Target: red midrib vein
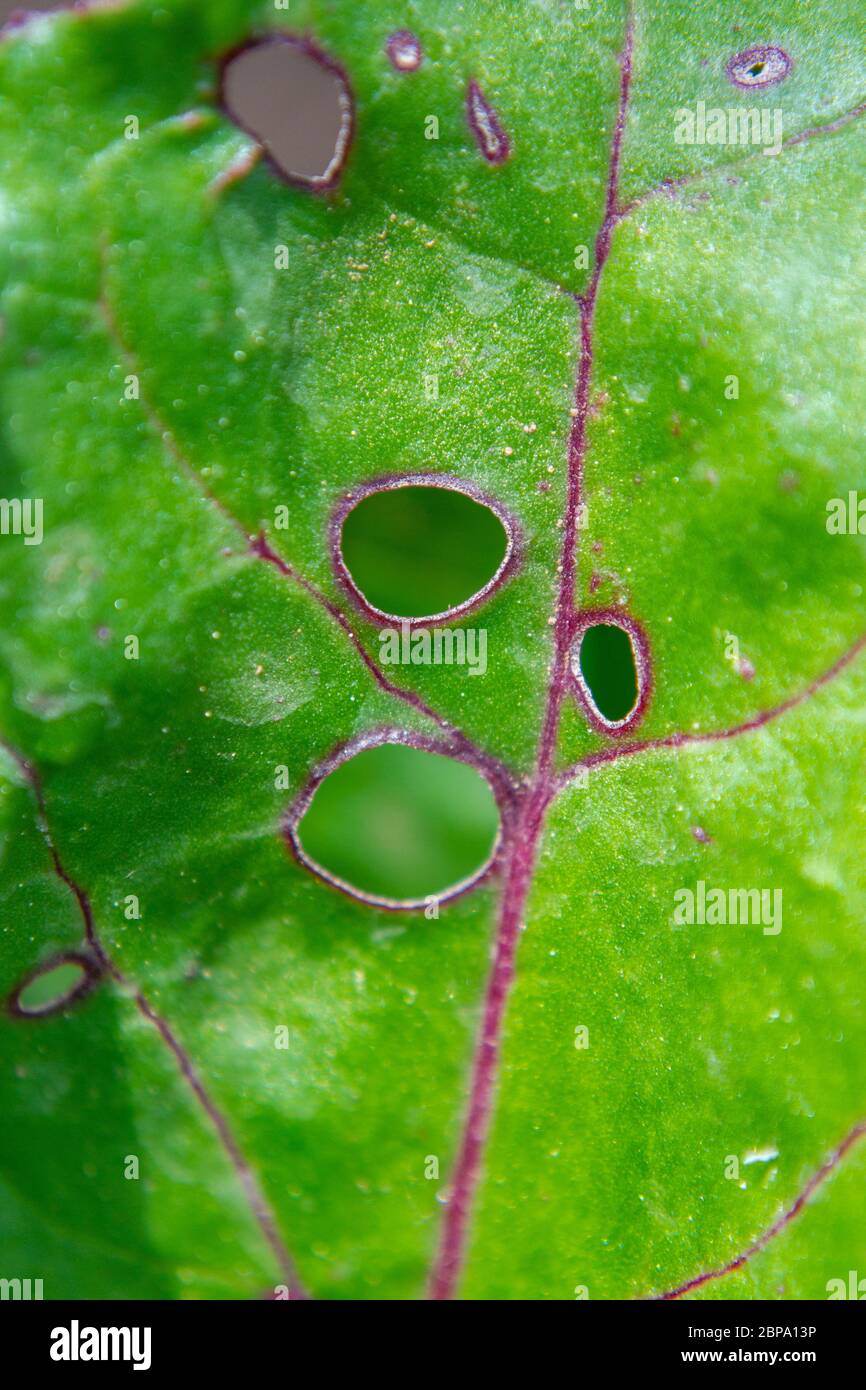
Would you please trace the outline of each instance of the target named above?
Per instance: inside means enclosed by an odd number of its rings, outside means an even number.
[[[493,1095],[500,1053],[503,1021],[514,976],[517,946],[547,809],[556,789],[554,755],[567,677],[570,645],[574,626],[577,537],[586,449],[590,383],[593,365],[593,335],[596,301],[615,226],[619,218],[618,197],[621,150],[631,86],[634,16],[630,5],[620,63],[620,93],[610,152],[604,214],[595,242],[594,267],[586,292],[577,297],[580,313],[579,355],[574,400],[574,414],[567,447],[567,490],[560,561],[560,580],[555,604],[551,672],[535,769],[516,821],[507,863],[492,966],[486,989],[481,1025],[473,1061],[469,1100],[429,1289],[430,1299],[442,1301],[453,1298],[464,1264],[470,1215],[490,1126]]]

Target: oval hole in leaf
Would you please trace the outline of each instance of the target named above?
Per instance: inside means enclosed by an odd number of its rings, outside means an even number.
[[[265,37],[235,50],[225,61],[221,76],[221,102],[230,119],[261,143],[277,170],[293,183],[321,190],[334,186],[343,170],[353,130],[353,101],[346,76],[335,62],[310,42],[287,35]]]
[[[763,87],[774,85],[783,80],[788,74],[792,65],[789,55],[782,49],[776,46],[758,45],[733,55],[727,65],[726,71],[729,79],[733,84],[742,88]]]
[[[472,885],[488,869],[498,843],[500,816],[490,783],[473,766],[452,757],[404,744],[387,742],[345,758],[319,782],[297,825],[288,830],[301,861],[332,884],[371,903],[387,906],[423,906],[428,896],[446,899]]]
[[[639,676],[631,633],[615,623],[601,622],[587,626],[579,639],[577,658],[583,686],[599,715],[607,724],[621,724],[635,711],[639,696]]]
[[[87,993],[97,978],[98,973],[90,961],[71,954],[47,963],[35,971],[12,995],[12,1011],[20,1016],[39,1017],[59,1012]]]
[[[384,486],[368,492],[344,514],[339,541],[338,568],[354,596],[381,618],[404,618],[429,622],[460,613],[481,601],[504,577],[514,556],[514,540],[506,520],[490,506],[456,487],[413,483]]]

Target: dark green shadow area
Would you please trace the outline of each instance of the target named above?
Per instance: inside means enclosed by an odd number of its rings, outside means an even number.
[[[420,617],[440,613],[471,598],[493,578],[504,557],[508,540],[502,522],[490,508],[459,491],[442,487],[408,486],[373,493],[362,499],[347,515],[342,530],[342,556],[358,589],[372,606],[392,615]]]
[[[451,758],[402,745],[388,744],[362,751],[336,768],[319,786],[298,830],[301,844],[308,856],[329,872],[365,892],[402,900],[436,894],[477,871],[491,855],[499,823],[498,809],[490,785],[474,768]]]
[[[0,1140],[0,1244],[6,1277],[44,1277],[44,1298],[107,1299],[118,1297],[168,1300],[178,1296],[178,1283],[170,1263],[163,1260],[150,1235],[150,1183],[124,1180],[124,1156],[144,1152],[123,1058],[117,1012],[130,1007],[104,987],[76,1009],[42,1020],[0,1020],[0,1104],[4,1118]]]
[[[581,639],[579,658],[581,672],[598,709],[605,719],[614,722],[624,719],[633,709],[638,697],[638,682],[631,639],[624,629],[614,624],[599,623],[586,629]]]

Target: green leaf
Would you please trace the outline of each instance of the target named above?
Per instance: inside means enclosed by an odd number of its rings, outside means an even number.
[[[2,341],[0,761],[0,1110],[0,1240],[6,1277],[42,1277],[47,1297],[257,1298],[282,1289],[319,1298],[823,1297],[863,1261],[866,980],[864,535],[830,528],[827,504],[863,489],[865,63],[855,0],[783,5],[770,32],[764,6],[692,0],[588,5],[297,3],[288,14],[245,0],[139,2],[28,18],[0,41]],[[377,621],[334,564],[333,515],[377,479],[434,474],[494,507],[512,542],[502,573],[450,627],[485,634],[487,665],[384,663]],[[355,100],[355,133],[338,188],[319,194],[280,180],[216,101],[221,54],[281,25],[306,35],[345,72]],[[350,897],[288,851],[317,780],[356,750],[395,744],[368,777],[360,760],[318,800],[317,852],[374,887],[465,870],[490,844],[488,783],[502,817],[492,871],[408,913]],[[576,680],[573,644],[595,615],[629,633],[641,693],[606,724]],[[378,533],[381,592],[392,592],[416,551],[416,583],[477,581],[479,555],[445,525],[439,553]],[[697,103],[782,119],[781,150],[674,138]],[[746,922],[683,921],[684,903],[719,888],[766,893]],[[744,90],[726,76],[731,58],[770,44],[791,60],[783,81]],[[408,752],[444,754],[462,780],[413,783]],[[394,68],[386,41],[406,27],[421,40],[417,71]],[[13,500],[42,499],[44,536],[25,545]],[[89,987],[63,1005],[83,967]],[[58,1006],[21,1018],[33,998]]]

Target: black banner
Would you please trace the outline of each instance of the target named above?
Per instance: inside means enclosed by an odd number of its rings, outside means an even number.
[[[352,1373],[364,1372],[366,1357],[379,1358],[399,1345],[407,1329],[392,1305],[382,1329],[375,1328],[379,1304],[362,1303],[364,1323],[356,1337],[321,1342],[322,1334],[352,1326],[358,1309],[342,1303],[262,1302],[190,1303],[0,1301],[0,1327],[7,1355],[53,1381],[109,1372],[156,1376],[212,1371],[223,1377],[240,1370],[248,1376],[273,1372],[298,1373],[297,1352],[314,1344],[329,1371],[344,1354]],[[517,1338],[527,1337],[526,1351],[548,1363],[561,1333],[575,1372],[585,1368],[649,1373],[680,1367],[701,1372],[706,1366],[781,1368],[804,1365],[825,1375],[855,1365],[866,1325],[858,1302],[734,1302],[681,1300],[669,1303],[575,1302],[561,1315],[544,1308],[540,1341],[536,1324],[526,1327],[526,1312],[508,1304],[508,1323],[495,1331],[502,1305],[482,1310],[474,1345],[489,1370]],[[465,1313],[458,1304],[453,1313],[425,1312],[422,1332],[438,1334],[424,1342],[419,1367],[413,1367],[400,1352],[400,1379],[426,1373],[441,1359],[444,1374],[453,1374],[456,1346],[447,1334],[466,1334]]]

